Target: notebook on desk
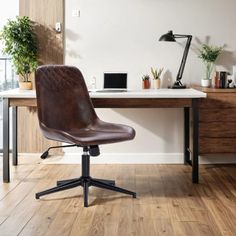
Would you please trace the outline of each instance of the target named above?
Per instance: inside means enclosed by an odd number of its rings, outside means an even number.
[[[103,89],[95,91],[98,92],[126,92],[127,90],[127,73],[121,72],[105,72],[104,75],[104,80]]]

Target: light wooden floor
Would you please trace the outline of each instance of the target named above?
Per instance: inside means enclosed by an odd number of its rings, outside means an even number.
[[[82,188],[77,188],[47,196],[40,200],[35,200],[34,196],[37,191],[43,190],[54,185],[57,179],[72,178],[80,175],[80,165],[47,165],[39,164],[34,160],[20,160],[20,165],[12,169],[12,182],[4,185],[0,180],[0,236],[7,236],[22,235],[26,236],[51,235],[56,236],[63,235],[84,236],[89,235],[94,236],[99,235],[104,236],[149,235],[195,235],[199,236],[208,235],[236,235],[236,165],[220,166],[201,166],[200,185],[191,184],[191,170],[189,166],[179,165],[96,165],[91,168],[92,175],[101,178],[116,179],[117,185],[136,191],[138,195],[138,199],[132,199],[131,197],[109,191],[92,188],[90,190],[90,207],[84,209],[82,199]],[[0,173],[2,178],[2,167],[0,167]]]

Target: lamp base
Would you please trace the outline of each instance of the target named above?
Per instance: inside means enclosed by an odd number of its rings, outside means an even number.
[[[186,87],[186,85],[182,84],[181,81],[177,81],[179,80],[175,81],[175,82],[171,88],[174,89],[185,89]]]
[[[174,84],[171,88],[174,89],[186,89],[186,85],[183,85],[179,86],[178,84],[178,86]]]

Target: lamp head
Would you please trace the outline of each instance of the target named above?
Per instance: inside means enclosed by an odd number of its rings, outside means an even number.
[[[168,31],[167,33],[162,35],[159,39],[159,41],[163,41],[176,42],[175,37],[173,33],[173,31]]]

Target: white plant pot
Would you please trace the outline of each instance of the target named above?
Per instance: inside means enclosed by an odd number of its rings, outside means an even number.
[[[211,82],[213,82],[209,79],[202,79],[201,82],[201,86],[203,87],[207,87],[207,88],[211,87]]]

